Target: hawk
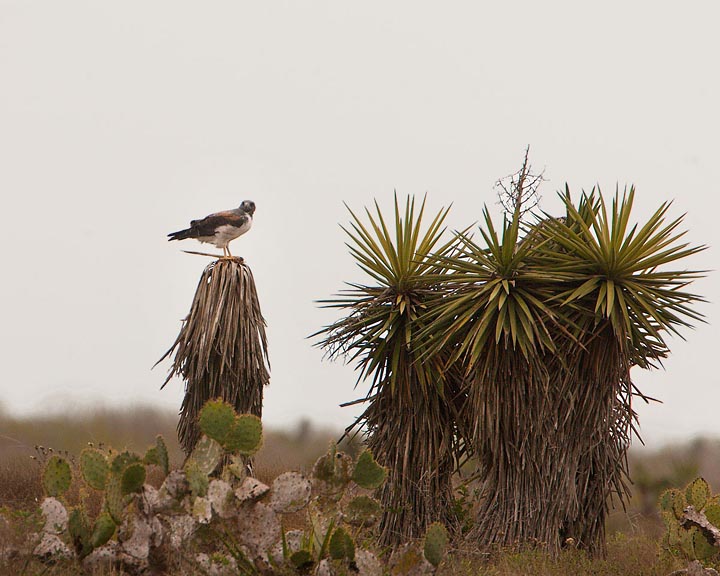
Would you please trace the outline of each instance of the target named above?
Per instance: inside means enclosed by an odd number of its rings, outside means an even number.
[[[246,233],[252,226],[255,203],[249,200],[244,200],[239,208],[211,214],[200,220],[191,220],[189,228],[168,234],[168,241],[192,238],[204,243],[210,243],[223,250],[223,256],[232,257],[228,246],[229,242]]]

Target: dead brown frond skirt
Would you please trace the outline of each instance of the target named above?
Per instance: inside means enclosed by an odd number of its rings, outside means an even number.
[[[176,375],[185,380],[185,396],[182,404],[178,426],[178,438],[185,452],[189,454],[199,437],[197,419],[200,409],[210,399],[221,398],[232,404],[239,413],[251,413],[261,417],[262,411],[263,387],[269,383],[269,365],[265,327],[266,323],[262,315],[252,271],[240,258],[222,258],[205,267],[200,279],[189,314],[184,320],[178,337],[159,362],[174,354],[172,366],[163,387]]]

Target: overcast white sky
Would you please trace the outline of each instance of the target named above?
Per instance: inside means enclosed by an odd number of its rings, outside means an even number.
[[[272,381],[265,398],[264,420],[270,425],[292,425],[302,417],[341,428],[361,411],[337,405],[359,396],[352,368],[327,362],[305,337],[335,317],[312,302],[340,290],[344,281],[364,279],[349,258],[339,224],[349,220],[342,201],[358,209],[376,199],[388,207],[393,193],[427,195],[432,210],[453,202],[448,225],[458,229],[478,219],[484,202],[498,212],[492,182],[516,169],[528,143],[535,167],[546,168],[543,208],[551,211],[559,205],[553,193],[567,182],[576,190],[598,183],[609,193],[616,183],[637,185],[637,217],[647,217],[663,200],[674,199],[673,216],[686,212],[690,240],[712,247],[687,265],[697,268],[717,268],[720,235],[717,167],[720,156],[720,4],[716,2],[402,2],[288,1],[284,2],[76,1],[0,0],[0,202],[3,226],[0,338],[0,387],[4,409],[21,414],[81,406],[148,403],[177,409],[184,390],[179,380],[160,391],[168,365],[150,369],[175,338],[207,259],[181,253],[200,244],[167,244],[165,235],[208,213],[238,206],[244,198],[257,202],[254,229],[230,246],[252,266],[269,329]],[[720,434],[718,352],[718,273],[694,285],[711,303],[702,308],[709,322],[675,341],[665,371],[635,374],[641,390],[665,403],[639,407],[643,436],[650,445],[703,433]]]

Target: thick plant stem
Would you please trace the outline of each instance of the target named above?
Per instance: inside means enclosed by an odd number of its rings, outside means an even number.
[[[369,430],[368,445],[380,463],[388,467],[389,474],[388,481],[380,488],[378,493],[384,512],[380,525],[380,540],[383,545],[395,545],[424,535],[428,526],[434,522],[441,522],[450,527],[454,521],[452,512],[453,492],[451,478],[455,468],[454,444],[456,440],[454,419],[451,409],[440,395],[419,396],[413,403],[398,402],[388,397],[390,390],[386,388],[382,390],[365,413],[366,424]]]
[[[190,311],[174,344],[161,360],[174,353],[173,363],[165,384],[175,375],[181,376],[185,382],[185,392],[178,425],[178,438],[183,449],[188,455],[201,435],[196,421],[200,410],[208,400],[220,398],[230,403],[238,413],[249,413],[261,417],[264,386],[269,383],[269,367],[265,327],[252,272],[240,258],[222,258],[205,267],[199,282]]]

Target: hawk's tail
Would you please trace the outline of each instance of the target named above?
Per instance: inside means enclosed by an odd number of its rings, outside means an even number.
[[[197,236],[197,234],[192,228],[179,231],[168,234],[168,241],[176,240],[180,240],[190,238]]]

